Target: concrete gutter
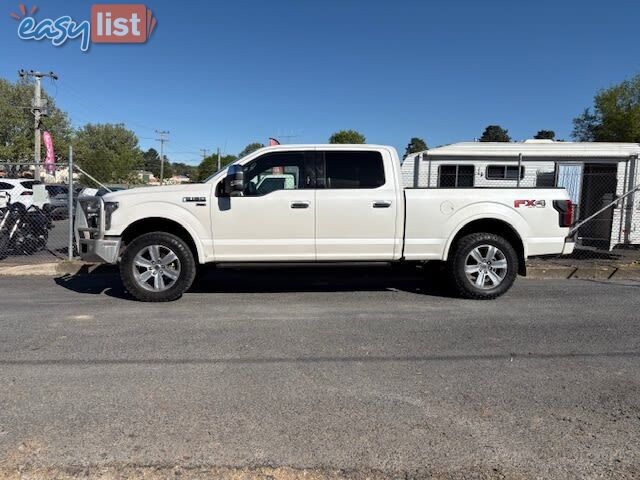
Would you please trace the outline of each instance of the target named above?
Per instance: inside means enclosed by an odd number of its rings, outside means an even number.
[[[557,265],[538,265],[527,267],[527,278],[540,279],[573,279],[596,280],[636,280],[640,281],[640,266],[636,265],[623,265],[619,266],[613,265],[569,265],[565,266]]]
[[[538,262],[527,267],[527,278],[538,279],[578,279],[601,280],[635,280],[640,281],[640,265],[635,264],[625,265],[595,265],[591,264],[581,265],[542,265]],[[96,264],[77,261],[63,261],[61,262],[20,265],[0,265],[0,276],[47,276],[112,274],[117,273],[117,267],[113,265]]]
[[[60,262],[33,264],[22,264],[4,265],[0,264],[0,276],[51,276],[72,275],[106,273],[111,273],[115,271],[114,267],[108,268],[100,264],[95,264],[78,261],[64,261]]]

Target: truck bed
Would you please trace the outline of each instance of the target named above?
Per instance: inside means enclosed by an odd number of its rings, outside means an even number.
[[[552,188],[408,188],[404,190],[405,200],[405,235],[404,257],[408,260],[433,259],[446,259],[451,242],[460,229],[471,221],[480,221],[489,218],[504,222],[512,227],[523,240],[525,256],[552,254],[563,251],[564,238],[568,233],[568,229],[559,227],[558,213],[553,207],[553,200],[569,199],[564,189]]]

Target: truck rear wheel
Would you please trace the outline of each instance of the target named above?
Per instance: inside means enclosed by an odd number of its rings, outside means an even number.
[[[463,298],[476,299],[493,299],[507,292],[516,280],[518,269],[518,256],[512,245],[503,237],[489,233],[474,233],[461,238],[454,247],[454,250],[449,257],[448,271],[452,285],[456,293]]]
[[[120,263],[120,271],[122,280],[125,287],[136,299],[147,302],[165,302],[177,299],[191,286],[195,277],[196,267],[192,252],[186,243],[180,238],[172,234],[161,232],[154,232],[139,236],[127,246]]]

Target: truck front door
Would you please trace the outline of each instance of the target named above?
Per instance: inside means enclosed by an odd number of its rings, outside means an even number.
[[[302,151],[268,152],[243,165],[245,186],[242,196],[228,197],[217,197],[212,207],[213,251],[216,261],[315,261],[315,205],[313,153]]]

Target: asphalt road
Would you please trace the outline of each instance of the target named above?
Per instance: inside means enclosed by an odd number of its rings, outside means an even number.
[[[73,472],[83,466],[172,468],[177,464],[192,474],[216,467],[288,467],[349,476],[399,474],[453,478],[639,478],[640,467],[640,283],[520,280],[509,294],[493,302],[454,300],[410,273],[387,270],[285,269],[215,272],[182,299],[170,304],[141,304],[130,299],[113,276],[59,278],[0,277],[0,473],[54,466]]]

